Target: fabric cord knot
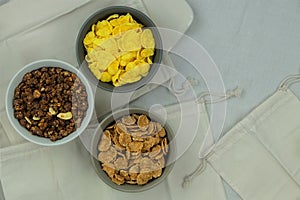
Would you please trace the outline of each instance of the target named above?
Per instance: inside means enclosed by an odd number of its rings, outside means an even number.
[[[182,182],[182,187],[185,188],[191,183],[193,179],[199,175],[206,169],[207,162],[203,157],[201,160],[200,158],[200,163],[196,169],[190,174],[184,177],[183,184]]]
[[[227,92],[222,94],[218,94],[209,92],[207,91],[201,94],[197,100],[196,101],[197,103],[201,103],[212,104],[222,102],[234,97],[240,97],[242,93],[242,89],[238,87],[234,88],[236,89],[231,90],[227,90]]]
[[[197,103],[202,104],[204,104],[206,102],[205,98],[198,98]]]
[[[283,91],[287,91],[291,85],[297,82],[300,82],[300,75],[291,75],[289,76],[288,76],[284,79],[283,79],[279,85],[278,90]]]
[[[199,85],[200,81],[195,78],[191,77],[187,77],[187,79],[182,83],[180,88],[176,88],[174,84],[175,81],[174,76],[171,80],[170,78],[169,85],[168,89],[175,94],[183,94],[187,91],[189,87]]]
[[[228,90],[226,93],[226,94],[228,98],[235,97],[240,97],[242,92],[242,89],[238,87],[232,90]]]
[[[287,91],[288,90],[288,86],[284,84],[280,86],[279,85],[278,90],[284,91]]]
[[[213,149],[215,148],[215,145],[212,145],[211,147],[206,150],[204,154],[200,155],[199,159],[200,161],[199,165],[198,166],[193,172],[188,175],[184,177],[182,185],[183,188],[187,187],[192,181],[193,179],[202,173],[206,169],[207,165],[207,159],[214,153]]]

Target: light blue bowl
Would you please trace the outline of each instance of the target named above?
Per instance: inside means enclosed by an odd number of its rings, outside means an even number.
[[[76,68],[70,64],[59,60],[49,59],[41,60],[31,62],[33,63],[28,64],[15,74],[15,75],[11,80],[8,86],[6,93],[6,100],[5,98],[7,116],[10,122],[15,129],[22,137],[31,142],[37,144],[47,146],[52,146],[64,144],[74,139],[80,135],[84,131],[88,125],[91,119],[93,113],[94,107],[94,95],[91,87],[88,81],[82,73]],[[87,97],[89,107],[83,120],[80,127],[73,132],[69,135],[59,140],[53,142],[48,138],[41,137],[34,135],[24,127],[20,125],[19,121],[14,117],[13,101],[15,88],[17,87],[22,80],[23,76],[28,72],[38,69],[42,67],[47,67],[49,66],[54,67],[58,67],[69,71],[75,73],[84,85],[85,85],[88,98]]]

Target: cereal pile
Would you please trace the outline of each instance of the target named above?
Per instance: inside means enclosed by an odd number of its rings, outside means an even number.
[[[80,127],[82,121],[86,114],[88,107],[86,88],[77,76],[73,73],[63,69],[54,67],[42,67],[42,68],[26,73],[21,82],[16,88],[14,94],[13,105],[15,118],[18,119],[19,123],[27,129],[34,135],[49,138],[52,142],[67,136],[76,130],[76,128]]]
[[[162,171],[165,166],[165,158],[168,153],[168,141],[166,132],[160,123],[149,120],[147,116],[142,114],[142,115],[133,114],[125,116],[118,120],[112,125],[106,128],[100,140],[98,147],[99,152],[98,159],[102,164],[102,169],[104,170],[114,183],[120,185],[125,183],[143,185],[147,183],[151,180],[159,177],[162,175]]]
[[[137,81],[148,74],[154,53],[155,43],[151,29],[142,29],[142,25],[136,22],[129,13],[125,15],[121,15],[115,14],[110,16],[105,20],[99,21],[95,24],[92,25],[92,30],[88,32],[83,41],[87,54],[85,59],[88,63],[90,69],[97,79],[103,82],[111,82],[115,86],[120,86],[128,83],[132,83]]]

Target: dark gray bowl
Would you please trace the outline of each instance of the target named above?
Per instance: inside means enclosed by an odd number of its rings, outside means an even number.
[[[165,122],[164,127],[166,131],[169,142],[169,151],[162,174],[160,177],[153,180],[144,185],[134,185],[128,184],[118,185],[112,182],[112,181],[108,176],[101,168],[101,163],[94,156],[98,155],[98,148],[99,141],[105,128],[111,124],[117,119],[121,118],[122,116],[134,113],[140,114],[144,114],[151,118],[151,120],[159,122],[163,124],[160,118],[152,113],[151,114],[146,110],[138,108],[132,108],[128,109],[124,109],[117,111],[103,119],[96,130],[92,140],[91,151],[92,158],[92,162],[93,166],[101,180],[111,187],[117,190],[125,192],[141,192],[152,188],[160,184],[168,175],[171,171],[173,167],[176,155],[176,147],[175,143],[173,139],[174,138],[174,134],[172,130]]]
[[[163,50],[162,49],[162,43],[160,35],[158,30],[152,20],[146,15],[142,12],[130,7],[122,6],[111,6],[113,7],[108,7],[98,11],[90,16],[84,23],[81,28],[77,37],[76,44],[76,51],[77,61],[83,72],[89,79],[92,82],[99,87],[106,90],[113,92],[128,92],[133,91],[141,87],[149,82],[153,77],[157,71],[162,59]],[[106,83],[102,82],[95,78],[95,77],[89,69],[87,63],[85,59],[86,52],[83,44],[83,40],[86,34],[91,30],[91,26],[100,20],[106,19],[109,16],[113,14],[126,14],[130,13],[137,22],[142,24],[146,27],[151,29],[156,44],[153,59],[153,63],[147,76],[143,78],[137,82],[117,87],[115,87],[110,83]]]

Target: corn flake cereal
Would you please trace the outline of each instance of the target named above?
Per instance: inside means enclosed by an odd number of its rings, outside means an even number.
[[[155,43],[151,29],[142,29],[143,25],[135,21],[129,13],[125,15],[113,14],[106,19],[98,22],[92,25],[91,31],[87,33],[83,41],[87,54],[85,58],[88,63],[90,69],[97,79],[103,82],[112,82],[113,85],[117,87],[125,84],[137,82],[143,77],[147,76],[150,69],[150,64],[152,64],[152,58],[154,54]]]

